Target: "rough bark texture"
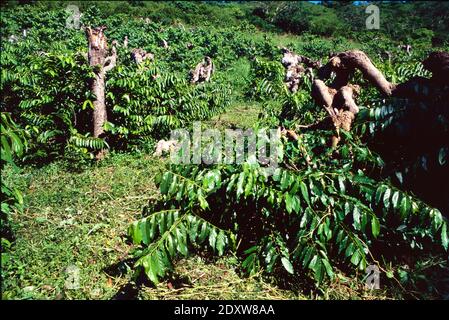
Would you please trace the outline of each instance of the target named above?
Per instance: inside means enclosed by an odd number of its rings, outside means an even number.
[[[332,138],[331,144],[334,148],[340,140],[340,128],[348,132],[351,128],[352,124],[359,109],[354,99],[360,93],[360,86],[349,84],[350,79],[356,69],[359,69],[367,80],[377,87],[383,94],[391,96],[396,86],[388,82],[379,70],[375,67],[367,56],[362,51],[355,50],[345,52],[331,55],[328,63],[319,70],[319,76],[321,79],[314,80],[312,88],[312,96],[317,103],[323,106],[329,115],[329,119],[322,120],[317,123],[303,128],[307,130],[325,128],[332,123],[336,133]],[[323,80],[331,76],[333,71],[336,75],[334,80],[328,88]]]
[[[300,55],[296,54],[288,49],[289,48],[282,48],[283,57],[282,58],[281,62],[287,69],[290,65],[291,66],[297,65],[302,63],[303,64],[307,67],[313,68],[317,68],[321,67],[321,62],[319,61],[315,61],[307,57]]]
[[[312,88],[312,96],[316,103],[324,107],[329,116],[314,124],[300,127],[303,131],[319,129],[328,129],[333,126],[336,132],[332,139],[332,146],[336,146],[340,140],[339,135],[340,128],[344,130],[349,131],[359,109],[354,99],[359,93],[360,89],[358,85],[349,84],[350,79],[356,69],[360,70],[365,78],[384,95],[412,99],[420,101],[427,101],[433,95],[438,95],[438,89],[431,89],[449,85],[449,52],[433,52],[423,62],[424,67],[433,74],[431,78],[416,77],[398,85],[388,82],[383,75],[373,64],[366,54],[358,50],[352,50],[336,54],[331,54],[328,63],[319,70],[318,75],[320,79],[314,80]],[[322,81],[329,78],[335,72],[335,80],[328,86]],[[294,61],[289,53],[285,62]]]
[[[206,56],[203,62],[199,63],[195,68],[195,69],[190,72],[191,76],[191,80],[190,80],[192,84],[195,84],[203,82],[208,82],[210,79],[214,71],[214,66],[212,62],[211,58]]]
[[[124,38],[123,47],[126,48],[128,47],[128,36],[125,36]]]
[[[95,76],[91,85],[91,89],[95,97],[93,104],[94,108],[93,115],[93,136],[96,138],[101,138],[104,133],[103,125],[107,120],[107,111],[105,103],[105,74],[116,65],[116,59],[117,55],[115,45],[113,45],[110,56],[108,56],[108,49],[107,40],[104,34],[105,27],[98,27],[94,28],[86,27],[86,34],[89,46],[88,51],[88,57],[89,65],[92,66]],[[101,150],[97,155],[97,158],[101,158],[105,155],[105,150]]]
[[[340,110],[348,111],[354,113],[352,114],[356,114],[360,111],[353,98],[358,95],[360,91],[360,87],[357,85],[352,85],[350,84],[340,88],[334,98],[333,104],[333,108]]]
[[[330,86],[337,89],[347,84],[355,69],[359,69],[362,73],[365,79],[366,79],[378,89],[383,95],[391,96],[392,92],[395,88],[395,85],[387,81],[383,75],[373,64],[363,51],[355,50],[345,51],[330,58],[329,62],[323,67],[321,69],[319,73],[320,78],[329,78],[331,72],[335,72],[336,78]]]
[[[283,56],[281,62],[286,70],[286,75],[284,81],[288,88],[292,93],[296,92],[303,77],[307,75],[313,80],[313,71],[311,70],[321,67],[321,61],[314,61],[304,56],[298,55],[286,48],[282,48]]]
[[[141,64],[144,61],[148,59],[151,61],[154,60],[154,56],[152,53],[148,53],[144,50],[140,48],[136,48],[131,51],[131,57],[133,61],[137,64]]]
[[[305,70],[301,65],[297,65],[295,66],[291,66],[287,68],[285,79],[285,82],[288,88],[291,92],[295,92],[297,91],[302,78],[304,74]]]
[[[327,87],[323,81],[319,79],[315,79],[313,83],[312,90],[312,96],[317,104],[323,106],[329,115],[329,116],[334,117],[336,114],[334,110],[332,109],[332,105],[333,99],[337,91],[334,89]]]

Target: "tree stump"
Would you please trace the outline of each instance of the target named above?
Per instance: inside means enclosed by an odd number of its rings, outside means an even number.
[[[111,55],[109,55],[107,40],[104,34],[105,26],[100,27],[93,28],[87,27],[86,30],[86,34],[88,41],[88,58],[89,64],[93,69],[95,76],[91,84],[91,90],[95,97],[93,104],[94,108],[93,115],[93,134],[94,138],[102,138],[104,134],[104,125],[107,120],[107,111],[105,101],[105,76],[116,64],[117,53],[114,42],[111,51]],[[100,159],[104,157],[106,150],[102,149],[96,154],[96,158]]]

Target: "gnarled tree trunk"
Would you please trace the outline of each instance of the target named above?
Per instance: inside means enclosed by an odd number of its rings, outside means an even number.
[[[107,40],[104,34],[105,26],[93,28],[87,27],[86,30],[86,34],[89,46],[88,57],[89,65],[93,67],[95,77],[92,82],[91,89],[95,97],[93,104],[94,108],[93,115],[93,136],[96,138],[101,138],[104,133],[104,125],[107,120],[107,111],[105,101],[105,74],[115,66],[117,55],[114,42],[111,52],[111,56],[107,56],[109,52],[107,44]],[[106,150],[101,150],[96,154],[97,159],[103,158]]]
[[[324,107],[328,114],[328,117],[314,124],[307,126],[299,126],[304,131],[318,129],[329,129],[334,127],[336,133],[332,138],[332,146],[335,147],[340,140],[339,129],[349,131],[359,109],[354,99],[358,94],[361,87],[348,83],[351,77],[356,69],[360,70],[365,78],[380,91],[383,95],[388,96],[426,100],[430,98],[429,88],[449,85],[449,53],[445,52],[433,52],[423,62],[424,68],[432,73],[432,78],[415,77],[403,83],[399,84],[390,83],[378,69],[374,65],[364,52],[357,50],[352,50],[333,55],[330,59],[328,63],[319,70],[319,79],[314,80],[312,88],[312,96],[316,103]],[[336,75],[334,81],[328,86],[322,81],[329,78],[333,71]],[[427,88],[422,92],[418,91],[419,88]]]

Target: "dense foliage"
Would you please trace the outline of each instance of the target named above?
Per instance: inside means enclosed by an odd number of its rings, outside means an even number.
[[[221,255],[226,248],[239,252],[242,256],[242,266],[250,275],[261,269],[279,274],[280,268],[292,274],[297,273],[308,275],[320,283],[327,278],[333,279],[336,270],[349,270],[351,265],[364,271],[368,265],[377,264],[382,270],[387,262],[399,263],[402,257],[397,250],[405,255],[421,255],[447,251],[449,243],[447,222],[439,210],[423,202],[413,195],[400,189],[381,175],[386,163],[356,136],[345,133],[345,143],[336,150],[324,147],[329,136],[326,132],[302,135],[298,142],[284,141],[284,156],[282,167],[277,169],[273,175],[267,175],[261,166],[250,159],[242,165],[188,166],[170,166],[159,179],[161,193],[163,197],[160,202],[145,209],[145,218],[132,224],[129,230],[135,244],[143,244],[145,249],[136,251],[134,256],[139,257],[137,265],[142,266],[149,278],[156,283],[170,269],[172,262],[176,257],[188,254],[189,250],[202,245]],[[446,159],[442,157],[434,173],[442,172]],[[372,109],[372,114],[378,114],[378,109]]]
[[[447,50],[447,3],[428,7],[421,3],[378,3],[388,16],[395,15],[383,32],[361,32],[365,19],[364,6],[325,1],[320,5],[304,2],[199,3],[176,1],[150,4],[140,1],[119,2],[111,4],[73,1],[80,7],[82,25],[105,25],[109,45],[115,40],[119,44],[117,66],[106,74],[106,103],[108,114],[104,138],[92,138],[92,96],[90,86],[94,71],[87,63],[87,42],[83,30],[66,28],[65,3],[53,2],[28,5],[2,4],[1,78],[2,138],[1,152],[2,166],[44,162],[64,158],[76,163],[93,158],[95,151],[106,148],[117,151],[152,153],[156,140],[168,138],[172,129],[189,128],[193,121],[210,119],[241,103],[253,103],[261,108],[257,128],[296,127],[313,123],[325,116],[324,110],[311,99],[311,79],[304,78],[297,93],[290,93],[284,83],[285,70],[280,61],[280,46],[286,46],[298,53],[325,63],[329,53],[356,48],[365,51],[388,80],[399,83],[416,76],[430,77],[420,62],[432,50]],[[282,156],[273,175],[267,174],[262,165],[249,158],[242,164],[168,165],[156,178],[161,195],[145,207],[141,218],[129,226],[128,233],[134,244],[135,267],[155,283],[167,276],[177,259],[206,248],[220,256],[229,251],[237,253],[242,269],[251,275],[261,270],[283,276],[296,275],[321,286],[341,273],[353,275],[373,264],[384,270],[391,265],[400,266],[406,256],[416,261],[427,256],[447,257],[449,241],[447,214],[449,209],[447,172],[449,152],[449,121],[447,92],[431,92],[440,97],[431,104],[411,100],[384,98],[357,73],[354,80],[363,87],[357,101],[361,109],[352,132],[341,132],[343,138],[336,150],[327,146],[331,131],[323,130],[303,133],[296,142],[282,137]],[[189,83],[188,72],[206,56],[212,57],[216,70],[209,82],[196,85]],[[23,205],[21,192],[2,183],[2,212],[7,214]],[[138,65],[129,57],[132,48],[142,48],[156,57]],[[408,42],[414,47],[410,55],[397,46]],[[411,276],[402,269],[401,283],[408,285]],[[388,269],[387,275],[394,279],[399,268]],[[295,36],[278,35],[280,30],[299,34]],[[406,32],[411,24],[418,26],[412,33]],[[129,39],[128,49],[122,45],[126,35]]]

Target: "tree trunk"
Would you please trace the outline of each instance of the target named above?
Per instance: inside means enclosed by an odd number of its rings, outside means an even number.
[[[105,103],[105,75],[104,71],[99,73],[95,73],[95,78],[92,83],[92,91],[96,98],[93,104],[94,108],[93,115],[93,136],[96,138],[102,138],[104,131],[103,126],[107,119],[107,111]]]
[[[93,69],[95,76],[92,82],[91,90],[95,97],[93,104],[94,108],[93,115],[93,138],[103,138],[104,131],[103,127],[107,120],[107,111],[105,101],[105,78],[106,72],[110,70],[115,66],[117,54],[114,42],[112,49],[112,54],[107,57],[108,51],[107,40],[103,32],[107,27],[97,27],[92,29],[88,26],[86,29],[86,34],[89,46],[88,55],[89,64]],[[103,158],[107,150],[101,150],[96,155],[97,159]]]
[[[428,58],[423,61],[424,68],[432,73],[432,78],[414,77],[407,81],[398,85],[387,81],[383,74],[377,69],[365,53],[358,50],[352,50],[333,55],[330,59],[328,63],[319,70],[319,79],[313,80],[312,91],[312,96],[316,103],[324,107],[329,116],[315,124],[299,127],[304,131],[319,129],[329,129],[333,126],[337,132],[332,138],[332,146],[335,147],[340,139],[339,132],[340,128],[346,131],[350,130],[353,121],[359,109],[354,99],[359,93],[361,87],[348,83],[356,68],[361,71],[365,79],[375,86],[380,92],[386,96],[409,98],[421,101],[427,101],[431,98],[432,92],[429,88],[449,85],[449,53],[445,52],[434,52],[430,54]],[[328,87],[323,80],[330,78],[332,71],[336,74],[334,81]]]

